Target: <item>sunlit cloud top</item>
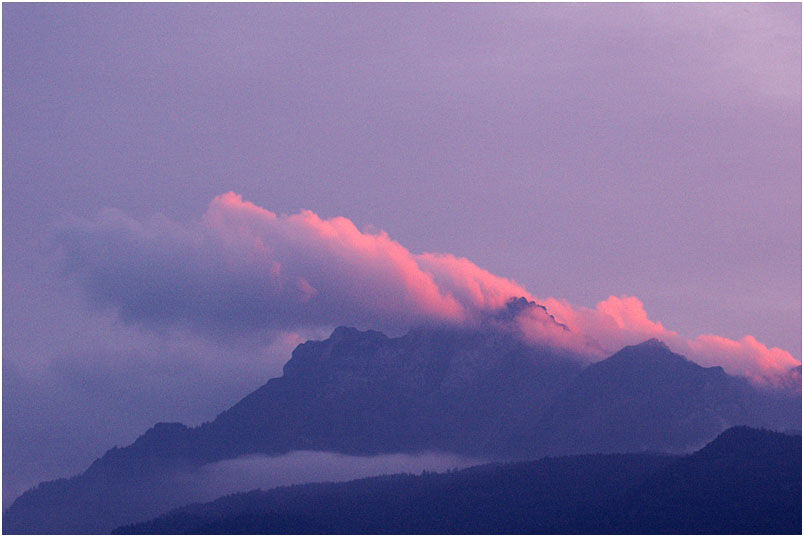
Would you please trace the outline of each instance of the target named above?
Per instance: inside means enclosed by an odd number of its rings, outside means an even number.
[[[674,349],[705,366],[720,365],[729,373],[745,376],[759,383],[782,383],[800,362],[785,350],[767,347],[749,335],[737,341],[707,334],[690,341],[650,318],[637,297],[611,296],[593,308],[574,306],[565,300],[534,296],[516,282],[484,270],[467,259],[439,253],[414,254],[383,232],[362,232],[344,216],[324,220],[310,210],[282,216],[242,199],[231,192],[215,197],[200,220],[181,224],[159,216],[140,221],[110,208],[92,220],[72,219],[58,233],[67,272],[76,277],[96,304],[116,308],[123,320],[151,327],[182,326],[217,337],[233,337],[248,332],[348,325],[398,332],[424,324],[473,325],[488,319],[512,298],[523,297],[547,308],[527,308],[518,313],[513,323],[526,340],[567,350],[587,361],[599,360],[622,347],[656,336]]]

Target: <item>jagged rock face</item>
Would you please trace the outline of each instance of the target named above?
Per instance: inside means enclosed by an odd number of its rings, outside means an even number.
[[[492,318],[506,322],[514,321],[519,316],[524,313],[531,313],[535,311],[542,315],[556,326],[561,328],[566,331],[570,330],[565,324],[558,322],[552,314],[550,314],[546,307],[533,301],[529,301],[523,297],[513,298],[506,303],[506,307],[498,311]]]
[[[202,434],[220,438],[249,436],[255,440],[249,447],[252,451],[275,452],[287,449],[336,449],[351,453],[371,453],[433,449],[477,455],[500,456],[506,443],[493,440],[501,431],[522,425],[522,418],[542,411],[546,402],[581,370],[581,364],[562,356],[530,347],[511,334],[499,331],[417,330],[399,338],[389,338],[377,332],[362,332],[348,328],[338,328],[328,340],[305,342],[295,350],[280,379],[275,379],[225,413],[204,429]]]

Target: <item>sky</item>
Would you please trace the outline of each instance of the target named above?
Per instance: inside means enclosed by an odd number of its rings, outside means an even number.
[[[762,380],[801,360],[801,6],[796,4],[432,5],[3,4],[3,504],[36,482],[79,472],[111,446],[128,444],[158,420],[200,424],[279,373],[295,345],[343,323],[399,334],[416,323],[465,323],[500,305],[513,293],[538,301],[576,332],[595,337],[602,349],[585,351],[590,360],[640,338],[657,336],[698,362]],[[523,331],[536,339],[554,338],[539,318],[523,321]],[[550,339],[577,349],[582,342]]]

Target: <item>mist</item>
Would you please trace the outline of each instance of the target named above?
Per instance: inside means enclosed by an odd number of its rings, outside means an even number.
[[[424,471],[442,472],[452,469],[458,469],[488,462],[483,460],[442,452],[426,452],[415,454],[388,454],[372,456],[354,456],[330,452],[306,451],[295,451],[283,455],[269,456],[257,454],[225,460],[205,465],[196,471],[177,475],[177,485],[191,496],[190,501],[209,501],[224,495],[258,489],[266,490],[276,487],[306,483],[347,481],[361,478],[402,473],[420,473]]]

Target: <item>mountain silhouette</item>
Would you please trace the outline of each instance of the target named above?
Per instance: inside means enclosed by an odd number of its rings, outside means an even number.
[[[699,533],[724,534],[800,534],[802,527],[802,447],[800,435],[792,436],[744,427],[736,427],[726,431],[715,440],[699,451],[655,472],[624,496],[618,514],[612,518],[612,525],[624,533],[686,534]]]
[[[662,342],[652,339],[640,344],[624,348],[607,359],[589,366],[556,398],[535,427],[523,450],[531,446],[541,446],[543,453],[554,454],[659,451],[682,453],[697,449],[730,425],[741,424],[782,429],[800,419],[800,400],[756,389],[744,379],[727,375],[721,367],[702,367],[673,352]]]
[[[575,356],[524,343],[502,320],[476,329],[422,328],[392,339],[379,332],[339,327],[325,341],[309,341],[296,347],[281,376],[271,380],[210,422],[191,429],[180,424],[157,424],[128,447],[111,449],[77,477],[42,483],[19,497],[3,514],[4,529],[10,533],[104,533],[119,525],[147,519],[197,498],[197,493],[183,485],[177,476],[195,471],[202,465],[255,453],[274,455],[297,450],[331,451],[355,455],[441,451],[496,460],[529,459],[547,455],[652,451],[682,452],[697,448],[731,425],[745,424],[787,429],[801,427],[801,398],[766,393],[716,368],[701,368],[654,341],[627,348],[601,362],[584,368]],[[538,307],[526,302],[511,303],[513,307]]]
[[[635,454],[625,455],[584,455],[549,458],[524,463],[487,465],[444,474],[400,475],[364,479],[345,483],[313,484],[231,495],[210,503],[189,505],[151,521],[119,528],[116,533],[153,534],[193,533],[302,534],[328,533],[335,534],[556,534],[593,533],[690,534],[801,533],[801,437],[741,427],[730,429],[700,451],[688,456]]]

